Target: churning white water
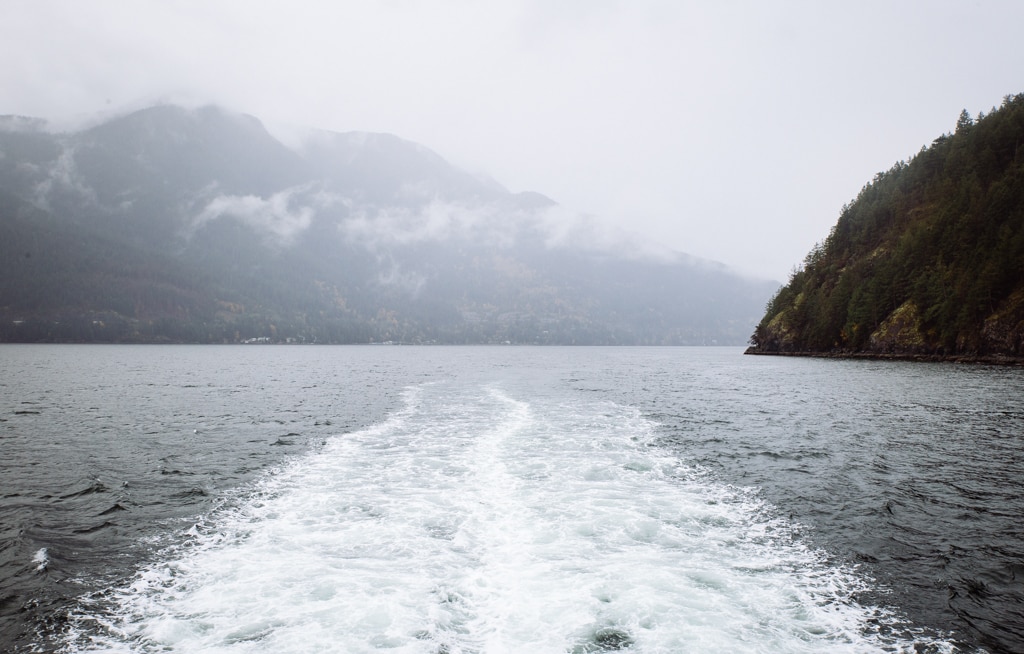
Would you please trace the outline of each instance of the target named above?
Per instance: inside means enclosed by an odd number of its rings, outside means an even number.
[[[434,383],[408,390],[404,409],[375,427],[334,437],[316,451],[267,476],[253,495],[197,526],[188,541],[169,550],[165,559],[142,570],[130,586],[114,591],[114,610],[78,617],[89,624],[89,643],[72,637],[74,650],[210,652],[409,652],[436,653],[569,652],[855,652],[911,650],[913,644],[890,641],[870,626],[886,622],[882,610],[859,605],[850,597],[865,581],[852,570],[837,568],[802,543],[792,525],[762,504],[755,492],[721,485],[654,442],[656,427],[635,410],[610,403],[529,399],[524,391]]]

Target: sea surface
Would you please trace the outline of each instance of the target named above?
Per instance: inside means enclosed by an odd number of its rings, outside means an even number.
[[[2,345],[0,355],[0,652],[162,652],[629,653],[1024,652],[1024,370],[976,365],[747,357],[737,348],[621,348],[332,346],[140,346]]]

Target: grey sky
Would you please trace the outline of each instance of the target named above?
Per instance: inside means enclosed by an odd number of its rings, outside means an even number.
[[[636,230],[666,246],[783,281],[870,177],[952,129],[961,109],[987,112],[1007,94],[1024,92],[1024,1],[968,1],[744,2],[495,0],[490,2],[393,0],[355,2],[4,0],[0,34],[0,112],[41,116],[69,124],[97,112],[116,112],[165,100],[194,104],[211,102],[256,115],[269,124],[390,132],[426,145],[465,169],[488,174],[514,191],[536,190],[571,208]]]

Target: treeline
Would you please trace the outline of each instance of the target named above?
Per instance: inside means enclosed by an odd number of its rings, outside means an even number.
[[[1007,96],[1001,106],[974,119],[964,110],[953,133],[941,136],[907,162],[900,162],[868,183],[852,203],[843,207],[839,219],[824,242],[813,249],[768,306],[750,341],[755,352],[824,352],[963,356],[1024,355],[1024,94]]]
[[[139,319],[108,311],[63,311],[46,315],[0,320],[0,343],[239,343],[360,344],[389,342],[411,344],[500,344],[575,345],[673,345],[710,343],[710,338],[682,331],[667,335],[654,329],[649,332],[614,327],[580,318],[542,319],[528,315],[459,323],[434,324],[399,317],[392,311],[383,310],[373,318],[301,315],[288,316],[251,312],[228,316],[220,314],[211,318],[189,315],[178,317],[165,316]]]

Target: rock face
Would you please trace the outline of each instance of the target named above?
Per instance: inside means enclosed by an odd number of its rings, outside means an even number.
[[[1009,298],[1000,311],[993,314],[986,318],[982,328],[982,337],[992,351],[999,353],[1013,354],[1019,356],[1024,356],[1024,288],[1017,291]]]
[[[1024,147],[1024,95],[1008,96],[1000,108],[975,120],[962,112],[955,133],[941,136],[908,162],[899,162],[886,173],[879,173],[843,211],[828,237],[812,251],[770,302],[751,339],[751,353],[791,353],[1008,360],[1024,358]]]
[[[36,119],[0,118],[0,341],[421,343],[742,344],[776,282],[747,280],[720,265],[672,252],[655,251],[628,234],[611,234],[537,193],[512,193],[496,182],[460,170],[429,149],[389,134],[311,132],[301,145],[285,146],[256,119],[210,107],[195,110],[163,105],[116,118],[81,132],[52,134]]]
[[[919,310],[913,302],[908,300],[885,319],[869,338],[869,350],[873,352],[900,354],[919,354],[926,352],[927,346],[922,330],[922,322]]]

